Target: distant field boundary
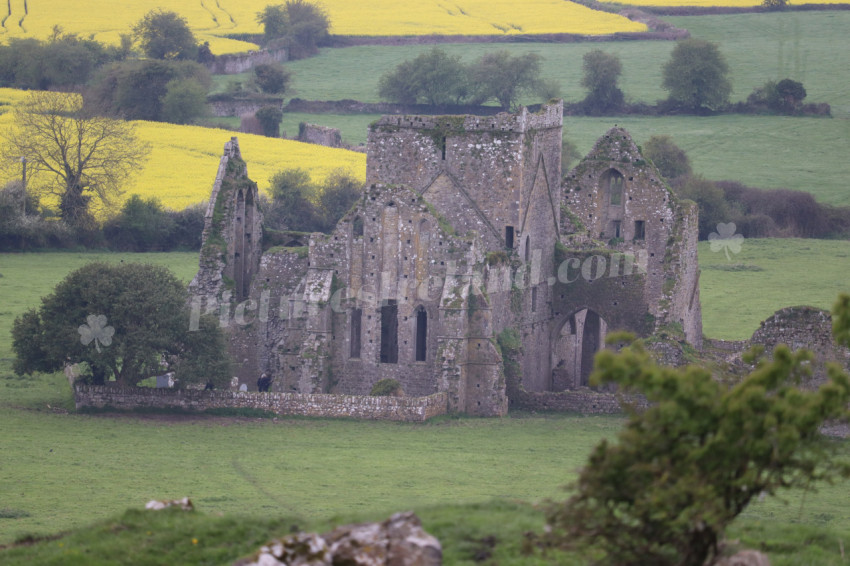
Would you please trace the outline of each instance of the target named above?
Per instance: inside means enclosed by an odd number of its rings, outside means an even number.
[[[598,35],[589,35],[562,33],[558,34],[477,35],[432,35],[410,36],[364,36],[342,35],[332,36],[327,47],[340,48],[370,45],[389,46],[443,44],[488,43],[563,43],[653,40],[673,41],[689,37],[690,33],[686,30],[672,27],[662,31],[632,32],[620,32],[612,34]]]
[[[692,16],[761,13],[766,14],[788,12],[829,11],[845,11],[850,10],[850,3],[844,4],[808,4],[788,6],[781,10],[774,10],[759,6],[742,7],[720,6],[640,6],[640,9],[655,15],[664,16]]]
[[[447,412],[447,394],[443,392],[425,397],[358,396],[351,395],[241,392],[225,390],[212,391],[181,389],[108,386],[96,386],[76,384],[74,388],[75,405],[78,410],[85,408],[128,410],[161,409],[166,408],[200,412],[212,409],[251,409],[269,412],[284,416],[300,416],[330,418],[347,418],[412,422],[422,422]]]

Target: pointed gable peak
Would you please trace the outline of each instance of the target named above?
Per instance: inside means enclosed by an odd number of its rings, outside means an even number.
[[[631,135],[623,128],[615,126],[609,130],[597,140],[592,150],[588,156],[589,159],[615,161],[636,161],[642,159],[641,153],[639,149],[632,139]]]

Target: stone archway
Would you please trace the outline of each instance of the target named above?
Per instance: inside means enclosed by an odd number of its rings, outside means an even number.
[[[561,391],[588,385],[588,380],[593,368],[593,357],[604,346],[607,324],[597,312],[587,308],[582,308],[565,317],[554,336],[552,352],[552,373],[550,390]]]

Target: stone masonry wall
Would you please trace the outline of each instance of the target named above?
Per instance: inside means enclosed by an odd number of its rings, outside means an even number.
[[[320,145],[328,147],[337,148],[342,147],[342,140],[340,130],[336,128],[332,128],[313,124],[305,123],[299,130],[298,141]]]
[[[303,416],[333,418],[343,417],[364,419],[418,422],[446,413],[447,397],[445,393],[439,393],[426,397],[380,397],[316,394],[270,393],[162,389],[127,387],[93,386],[77,384],[74,389],[76,409],[110,407],[122,410],[150,408],[173,408],[194,411],[224,408],[243,408],[263,410],[285,416]]]
[[[231,54],[227,54],[216,56],[214,61],[210,62],[206,66],[212,74],[238,74],[249,70],[258,65],[279,62],[284,62],[288,60],[288,51],[284,48],[276,49],[252,51],[245,53]]]
[[[620,414],[624,412],[621,400],[642,409],[646,409],[649,405],[645,398],[637,396],[625,396],[612,393],[601,393],[587,389],[558,392],[532,392],[522,391],[516,392],[510,397],[511,409],[518,410],[570,412],[584,414]]]
[[[767,354],[771,354],[778,344],[784,344],[793,350],[804,348],[811,350],[816,357],[812,366],[812,378],[806,380],[805,387],[818,387],[826,381],[826,362],[836,362],[846,370],[850,367],[850,350],[836,344],[832,335],[832,319],[828,311],[806,306],[783,308],[761,323],[760,327],[752,336],[749,344],[763,346]]]
[[[209,100],[208,103],[212,115],[218,117],[228,117],[232,116],[247,117],[253,117],[257,111],[266,106],[274,106],[279,108],[283,108],[283,98],[275,98],[271,97],[262,99],[252,98],[233,98],[218,100]]]

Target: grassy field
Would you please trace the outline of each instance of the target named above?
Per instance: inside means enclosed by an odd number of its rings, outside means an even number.
[[[710,179],[732,179],[763,188],[787,188],[809,191],[824,203],[848,205],[850,200],[846,179],[850,177],[850,165],[844,154],[850,139],[850,76],[836,70],[850,68],[850,51],[834,47],[843,43],[850,20],[850,12],[781,13],[667,18],[676,25],[691,30],[694,36],[718,41],[729,62],[734,88],[733,99],[742,99],[766,81],[789,77],[805,82],[809,100],[830,102],[834,119],[725,115],[713,117],[645,117],[565,118],[565,138],[574,142],[582,153],[588,152],[595,140],[615,124],[627,127],[640,144],[654,134],[668,134],[690,154],[696,172]],[[668,42],[602,42],[581,44],[443,45],[444,50],[470,61],[493,49],[507,49],[517,54],[532,51],[544,57],[543,75],[560,83],[566,100],[579,101],[585,94],[580,85],[582,55],[597,48],[619,55],[623,65],[622,88],[631,100],[653,102],[667,95],[660,87],[662,68],[673,46]],[[317,100],[352,99],[377,102],[377,81],[382,74],[431,46],[366,46],[345,49],[323,50],[318,57],[287,64],[295,73],[295,97]],[[345,140],[353,144],[365,142],[368,124],[377,117],[372,115],[343,116],[295,114],[285,117],[285,131],[294,132],[300,120],[341,128]]]
[[[574,143],[582,155],[588,154],[597,139],[615,125],[626,127],[638,144],[644,143],[653,135],[668,135],[688,153],[696,173],[715,180],[736,180],[752,186],[767,188],[787,188],[811,192],[820,201],[835,205],[850,205],[850,190],[846,181],[850,176],[850,162],[845,158],[847,145],[850,141],[850,120],[725,115],[713,117],[686,116],[654,118],[629,116],[596,118],[567,116],[564,120],[564,139]],[[290,135],[297,135],[298,123],[303,121],[340,128],[344,141],[351,144],[365,143],[369,124],[377,119],[378,115],[342,115],[293,113],[284,115],[283,129]]]
[[[844,42],[850,21],[850,11],[831,12],[800,12],[664,18],[677,26],[687,29],[696,37],[717,42],[729,65],[734,100],[744,99],[753,89],[766,81],[790,77],[804,82],[808,93],[807,100],[831,103],[836,116],[850,117],[850,78],[842,70],[850,67],[850,51],[835,48]],[[652,103],[668,94],[661,88],[663,64],[668,60],[674,43],[664,41],[629,41],[625,42],[594,42],[563,44],[534,43],[443,45],[439,47],[470,62],[488,52],[505,49],[515,54],[534,52],[544,57],[543,76],[559,83],[566,100],[579,101],[586,93],[581,86],[582,56],[589,51],[600,48],[621,58],[623,72],[619,85],[629,99]],[[286,63],[294,73],[294,96],[311,100],[353,99],[363,101],[378,101],[377,86],[380,76],[400,63],[432,48],[428,45],[412,46],[365,46],[342,49],[323,49],[317,57]],[[524,102],[540,102],[531,98]]]
[[[613,436],[621,424],[620,418],[514,414],[504,419],[443,418],[423,425],[300,419],[265,420],[226,418],[186,418],[170,415],[112,417],[63,413],[74,405],[62,374],[29,378],[13,376],[8,330],[15,316],[36,303],[69,271],[90,260],[142,260],[169,266],[186,282],[193,276],[198,262],[194,253],[140,254],[0,254],[0,426],[5,432],[0,438],[0,545],[31,534],[43,535],[109,520],[127,508],[140,508],[148,499],[190,496],[206,514],[247,515],[262,533],[275,533],[275,517],[296,517],[305,524],[328,524],[334,516],[379,518],[401,508],[421,511],[436,531],[452,541],[447,525],[455,525],[464,514],[493,515],[475,507],[489,501],[532,501],[558,496],[598,439]],[[702,292],[707,334],[732,338],[746,337],[758,323],[742,315],[741,305],[751,303],[769,314],[780,307],[804,302],[826,307],[845,284],[850,243],[807,240],[749,241],[732,261],[701,246]],[[790,505],[771,498],[748,509],[737,529],[755,540],[776,540],[776,529],[791,523],[805,532],[818,531],[831,557],[837,553],[834,533],[850,528],[845,486],[826,486],[818,494],[789,494]],[[42,544],[46,563],[69,563],[73,548],[95,544],[86,528],[61,547],[55,542]],[[801,546],[778,542],[775,550],[791,557],[776,564],[794,564]],[[523,525],[540,524],[539,515],[504,511]],[[8,564],[33,556],[30,550],[13,550],[8,556]],[[739,264],[760,266],[764,271],[740,271],[713,267]],[[817,290],[806,277],[814,273],[834,286]],[[451,552],[469,552],[469,543],[460,542]],[[483,537],[492,526],[468,527]],[[205,533],[207,527],[185,527]]]
[[[703,311],[704,333],[712,338],[735,339],[749,338],[762,321],[782,307],[796,305],[808,305],[830,310],[839,293],[850,293],[850,242],[795,239],[744,240],[739,254],[730,253],[731,261],[722,252],[712,253],[708,242],[700,242],[699,257],[701,270],[700,289]]]

